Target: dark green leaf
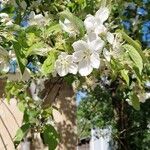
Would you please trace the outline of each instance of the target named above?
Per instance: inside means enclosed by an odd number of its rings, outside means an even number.
[[[22,51],[21,45],[17,42],[13,42],[13,45],[14,49],[17,59],[20,70],[23,76],[23,74],[25,69],[26,63],[26,58],[23,52]]]
[[[59,136],[57,132],[53,126],[51,125],[46,125],[44,129],[43,135],[44,139],[44,142],[48,145],[49,149],[50,150],[55,150],[55,149],[57,146],[59,140]]]

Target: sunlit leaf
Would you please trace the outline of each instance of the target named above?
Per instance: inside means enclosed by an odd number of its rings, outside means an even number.
[[[19,146],[18,145],[23,139],[28,132],[29,128],[30,128],[30,124],[25,124],[23,125],[18,129],[15,137],[14,140],[15,147]]]
[[[126,82],[128,86],[129,84],[129,80],[128,71],[124,69],[122,70],[121,71],[121,75]]]
[[[138,96],[137,96],[134,92],[131,96],[132,105],[134,109],[139,110],[140,110],[140,104]]]
[[[52,51],[51,51],[48,56],[46,60],[44,62],[42,66],[42,73],[45,75],[52,73],[54,70],[54,66],[56,58],[55,57],[55,53]]]
[[[128,44],[126,44],[123,46],[125,50],[129,53],[129,57],[130,56],[132,60],[138,68],[141,75],[143,68],[143,62],[142,58],[139,53],[138,53],[134,47]]]

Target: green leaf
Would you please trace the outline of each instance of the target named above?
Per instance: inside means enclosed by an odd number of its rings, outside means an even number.
[[[134,109],[139,110],[140,110],[140,104],[138,96],[137,96],[134,92],[131,96],[132,105]]]
[[[56,33],[61,31],[61,28],[59,24],[53,24],[55,25],[51,25],[46,31],[47,32],[50,34],[54,32]]]
[[[23,112],[25,111],[25,105],[22,101],[17,104],[17,105],[20,111]]]
[[[143,52],[142,51],[141,45],[136,41],[134,40],[130,37],[123,31],[119,31],[121,30],[118,31],[122,34],[123,39],[127,41],[130,45],[132,45],[135,49],[140,55],[142,58],[144,62],[146,62],[146,58]]]
[[[126,82],[129,87],[129,80],[128,71],[124,69],[122,70],[121,71],[121,75]]]
[[[17,42],[14,41],[13,44],[14,49],[17,59],[20,70],[23,76],[23,74],[25,69],[26,63],[27,62],[26,59],[25,55],[22,51],[21,45]]]
[[[67,18],[72,24],[73,22],[74,27],[79,31],[80,31],[80,36],[83,36],[85,31],[84,25],[83,21],[71,13],[72,12],[66,11],[64,11],[60,13],[60,17]]]
[[[59,140],[59,136],[57,132],[53,126],[49,124],[50,125],[46,125],[43,132],[44,142],[48,145],[49,149],[50,150],[55,150],[55,149],[57,146]]]
[[[127,53],[128,52],[131,59],[135,64],[138,68],[141,75],[143,68],[143,62],[142,58],[139,53],[138,53],[134,47],[128,44],[126,44],[123,46],[126,51],[127,49]]]
[[[46,48],[47,45],[42,42],[39,42],[34,44],[28,49],[27,56],[35,55],[44,56],[48,53],[48,48]]]
[[[43,74],[46,75],[52,73],[54,69],[55,59],[56,61],[55,53],[52,51],[51,51],[48,56],[46,60],[44,62],[42,66],[42,70],[41,68]]]
[[[134,70],[136,76],[139,83],[140,84],[141,84],[142,78],[141,73],[140,75],[139,69],[135,66],[133,66],[133,70]]]
[[[14,141],[15,146],[16,148],[23,139],[28,132],[29,128],[30,128],[30,124],[25,124],[23,125],[18,129],[15,137],[14,140]]]

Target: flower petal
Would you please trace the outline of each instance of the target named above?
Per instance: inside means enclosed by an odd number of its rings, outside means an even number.
[[[90,32],[94,31],[94,27],[96,23],[96,21],[95,17],[91,15],[87,15],[87,16],[84,22],[85,27],[87,31],[88,32]]]
[[[82,40],[80,40],[75,42],[72,44],[72,45],[74,49],[74,51],[84,50],[88,48],[86,47],[88,47],[86,42]]]
[[[110,44],[113,44],[114,40],[114,35],[112,33],[108,32],[106,36],[107,39]]]
[[[100,39],[102,38],[97,37],[99,38],[97,38],[94,40],[88,43],[89,49],[92,51],[101,52],[101,51],[104,46],[105,42],[102,40]]]
[[[63,65],[59,60],[56,60],[55,65],[56,70],[59,75],[59,76],[63,76],[67,75],[69,71],[67,66]]]
[[[109,62],[111,58],[111,54],[110,53],[106,48],[104,48],[103,53],[105,59]]]
[[[91,55],[91,59],[90,57],[92,67],[98,69],[100,65],[100,58],[98,53],[94,53]]]
[[[73,58],[74,62],[79,62],[83,59],[84,55],[84,51],[77,51],[73,53]]]
[[[106,7],[102,7],[104,8],[101,8],[97,11],[95,16],[98,21],[102,23],[103,23],[108,19],[110,12],[108,8]]]
[[[77,74],[78,68],[77,64],[73,63],[72,62],[69,66],[69,73],[76,74]]]
[[[102,24],[100,24],[95,28],[95,32],[98,36],[98,34],[106,33],[107,32],[107,28]]]
[[[79,63],[78,67],[79,69],[79,73],[82,75],[80,76],[85,76],[89,75],[92,71],[93,69],[90,63],[90,60],[88,59],[84,59],[80,62]]]

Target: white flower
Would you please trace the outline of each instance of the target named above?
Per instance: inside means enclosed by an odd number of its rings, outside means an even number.
[[[60,25],[65,32],[69,33],[70,36],[76,36],[79,32],[71,22],[67,19],[65,19],[64,22],[60,21],[59,22]]]
[[[57,72],[60,76],[64,76],[68,74],[69,73],[76,74],[78,69],[77,65],[73,62],[73,58],[72,55],[68,55],[67,53],[63,52],[59,55],[59,56],[55,63],[55,68]]]
[[[88,33],[91,32],[95,32],[97,34],[105,33],[107,30],[105,26],[103,24],[108,18],[109,17],[109,13],[110,13],[108,8],[104,7],[105,8],[101,8],[96,12],[95,16],[91,15],[92,14],[87,15],[87,17],[84,22],[84,24]]]
[[[107,40],[110,44],[114,44],[113,43],[115,40],[115,38],[113,34],[109,32],[107,32],[106,36]]]
[[[10,26],[13,25],[13,21],[9,16],[7,13],[0,13],[0,21],[6,25],[6,26]]]
[[[147,93],[142,93],[138,95],[139,99],[139,100],[141,103],[145,103],[147,99],[148,100],[150,97],[150,92],[145,92]]]
[[[115,37],[112,33],[108,32],[106,35],[107,42],[108,41],[112,46],[110,49],[110,51],[105,48],[104,47],[103,54],[104,56],[107,61],[111,61],[110,60],[112,56],[115,58],[116,58],[120,57],[122,52],[122,47],[121,49],[122,44],[118,38],[117,34]]]
[[[43,16],[42,14],[38,14],[36,15],[34,11],[31,11],[30,15],[29,16],[29,25],[32,26],[33,25],[44,26],[48,24],[49,20],[48,18]]]
[[[98,69],[100,65],[100,59],[99,55],[101,51],[104,46],[104,41],[100,40],[102,39],[100,38],[94,34],[89,34],[87,38],[87,42],[82,40],[81,40],[74,42],[72,46],[73,46],[75,52],[73,53],[74,61],[77,62],[78,62],[78,68],[79,72],[82,76],[86,76],[90,74],[92,72],[93,68],[97,68]]]

